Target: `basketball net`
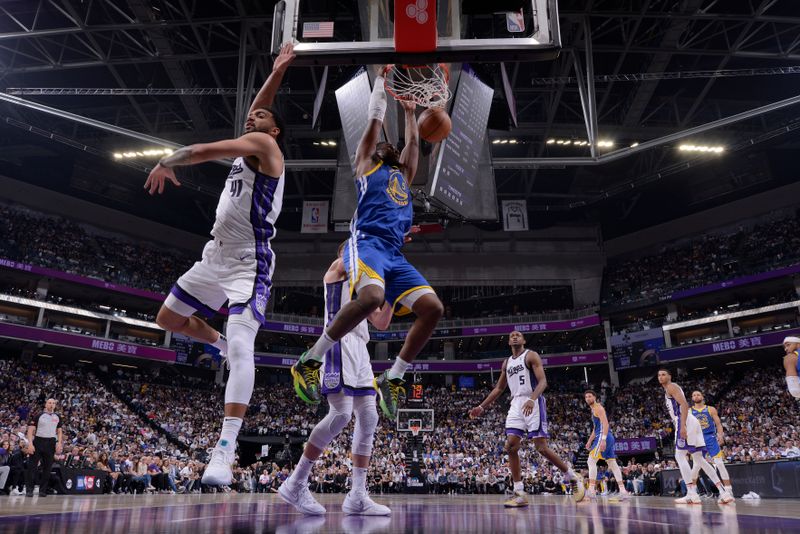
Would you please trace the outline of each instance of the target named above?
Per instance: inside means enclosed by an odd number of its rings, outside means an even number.
[[[428,108],[444,108],[451,97],[451,93],[449,89],[449,69],[445,63],[415,66],[407,65],[389,65],[385,74],[385,88],[395,99],[400,100],[412,101],[421,106]]]
[[[409,427],[413,437],[417,438],[422,427],[414,425]]]

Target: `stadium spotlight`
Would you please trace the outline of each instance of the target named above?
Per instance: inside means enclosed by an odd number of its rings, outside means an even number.
[[[152,158],[165,156],[173,154],[173,150],[169,148],[156,148],[154,149],[147,149],[139,151],[133,151],[117,152],[112,155],[115,160],[125,159],[129,159]]]
[[[689,144],[683,144],[678,147],[679,151],[688,152],[695,152],[706,153],[721,154],[726,149],[722,146],[697,145]]]

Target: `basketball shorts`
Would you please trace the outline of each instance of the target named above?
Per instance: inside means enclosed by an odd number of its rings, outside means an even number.
[[[549,438],[548,425],[546,411],[546,405],[544,397],[540,396],[534,404],[534,409],[530,415],[525,416],[523,412],[523,406],[529,398],[528,396],[512,398],[511,405],[506,420],[506,434],[530,438]]]
[[[608,460],[617,458],[614,448],[615,443],[615,439],[612,433],[608,432],[606,440],[606,446],[605,451],[600,451],[600,436],[596,435],[591,446],[590,456],[591,456],[597,460]]]
[[[706,456],[711,459],[717,458],[718,457],[722,458],[723,456],[720,446],[717,440],[716,435],[710,435],[704,434],[704,440],[706,448]]]
[[[171,290],[165,301],[165,305],[174,312],[187,317],[197,312],[210,319],[228,300],[230,315],[242,314],[248,306],[252,311],[254,316],[262,325],[265,320],[265,312],[272,285],[271,279],[275,263],[275,258],[270,246],[256,247],[254,243],[229,244],[218,239],[208,241],[204,248],[201,261],[197,262],[185,273],[181,276]]]
[[[375,395],[376,391],[373,385],[374,376],[367,347],[367,342],[351,332],[338,342],[325,354],[320,370],[321,392],[326,395],[342,392],[346,395],[353,396]]]
[[[689,414],[686,421],[687,439],[685,440],[680,438],[680,433],[677,420],[673,418],[673,422],[676,428],[676,450],[684,450],[690,453],[706,451],[706,446],[701,426],[699,422],[695,416]]]
[[[350,282],[351,291],[356,291],[366,285],[378,285],[385,290],[385,301],[392,304],[395,314],[402,315],[409,314],[415,301],[423,295],[434,292],[427,281],[407,260],[400,250],[380,238],[361,234],[358,238],[350,237],[344,250],[343,258]]]

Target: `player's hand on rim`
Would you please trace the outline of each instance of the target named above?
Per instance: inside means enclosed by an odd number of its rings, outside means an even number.
[[[412,100],[407,98],[405,99],[399,99],[398,101],[405,111],[410,112],[414,112],[416,109],[417,103]]]
[[[162,166],[159,162],[151,171],[143,187],[148,190],[149,194],[152,195],[156,193],[162,194],[164,191],[166,181],[168,180],[176,186],[181,186],[181,184],[176,177],[174,170],[173,169]]]

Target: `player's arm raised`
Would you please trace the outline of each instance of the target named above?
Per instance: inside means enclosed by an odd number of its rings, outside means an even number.
[[[249,110],[248,114],[259,108],[267,107],[271,107],[282,82],[285,72],[295,57],[292,43],[288,42],[283,45],[279,54],[274,61],[272,71],[262,87],[256,95]]]
[[[372,164],[372,156],[375,152],[376,146],[380,138],[381,131],[387,107],[387,99],[384,84],[383,69],[376,78],[368,106],[368,112],[369,122],[359,143],[356,153],[356,158],[357,176],[360,176],[367,172]]]
[[[716,426],[717,432],[717,440],[720,445],[722,445],[724,441],[724,430],[717,410],[713,406],[708,408],[709,413],[714,421]]]
[[[279,170],[282,159],[280,150],[275,139],[266,133],[258,132],[253,132],[234,139],[186,146],[161,159],[157,165],[152,169],[144,186],[151,195],[157,192],[162,194],[167,180],[177,186],[181,186],[175,175],[174,167],[192,165],[219,159],[246,156],[255,156],[264,164],[270,174],[276,176],[280,174]]]
[[[506,361],[504,361],[502,365],[499,378],[494,388],[484,400],[477,406],[471,409],[468,416],[473,419],[479,417],[485,413],[487,407],[496,401],[505,391],[507,387],[506,370]]]
[[[680,416],[678,424],[677,434],[680,439],[687,439],[687,423],[689,407],[686,399],[680,388],[674,384],[669,384],[666,389],[667,393],[680,405]]]
[[[419,155],[419,136],[418,125],[415,114],[416,106],[416,102],[401,100],[400,103],[404,110],[405,120],[405,144],[400,157],[400,162],[404,167],[404,175],[409,185],[411,185],[416,174],[418,165]]]

